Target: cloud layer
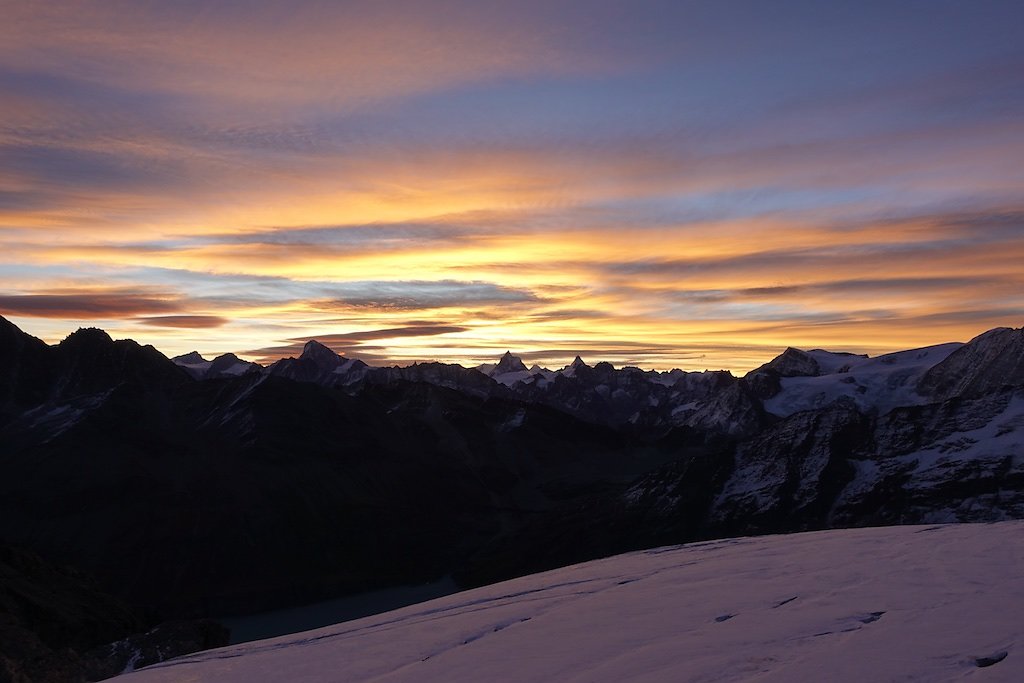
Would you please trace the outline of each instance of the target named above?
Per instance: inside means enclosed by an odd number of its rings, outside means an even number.
[[[147,2],[3,3],[0,53],[0,313],[51,341],[86,321],[174,352],[292,354],[298,342],[317,335],[370,360],[482,361],[511,348],[545,364],[560,365],[575,355],[652,367],[749,369],[789,345],[875,352],[971,337],[988,326],[1024,324],[1024,51],[1020,49],[1024,10],[1018,2],[932,3],[777,3],[579,2],[400,2],[169,3]]]

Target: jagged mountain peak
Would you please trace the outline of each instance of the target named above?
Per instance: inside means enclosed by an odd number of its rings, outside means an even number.
[[[574,359],[570,365],[571,368],[589,367],[582,359],[578,354]]]
[[[491,372],[491,376],[515,372],[529,372],[523,361],[518,357],[513,355],[510,351],[506,352],[495,366]]]

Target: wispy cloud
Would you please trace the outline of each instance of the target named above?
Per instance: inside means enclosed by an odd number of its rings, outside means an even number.
[[[253,356],[265,362],[272,362],[280,358],[293,357],[300,355],[307,341],[313,339],[343,355],[358,357],[367,362],[384,362],[389,359],[379,352],[387,347],[367,342],[392,339],[428,337],[468,331],[469,328],[452,325],[410,324],[405,326],[381,329],[368,329],[357,332],[319,334],[306,338],[290,339],[286,344],[248,351],[246,355]]]
[[[201,329],[220,327],[228,323],[227,319],[220,316],[198,315],[171,315],[167,316],[148,316],[135,319],[142,324],[154,327]]]
[[[175,298],[156,296],[150,293],[127,290],[102,290],[86,292],[52,291],[47,293],[0,296],[0,312],[10,315],[32,316],[68,319],[106,319],[150,313],[182,311],[182,303]]]

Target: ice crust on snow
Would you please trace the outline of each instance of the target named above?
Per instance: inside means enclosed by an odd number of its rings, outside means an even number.
[[[331,627],[191,655],[140,670],[124,679],[133,683],[278,680],[311,683],[354,681],[422,682],[495,681],[639,682],[818,681],[1024,681],[1024,521],[997,524],[920,526],[843,530],[713,541],[632,553],[513,580]]]

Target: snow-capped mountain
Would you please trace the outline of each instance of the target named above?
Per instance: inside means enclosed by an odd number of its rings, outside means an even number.
[[[396,382],[426,382],[476,396],[510,396],[569,412],[585,420],[644,433],[663,433],[682,426],[739,437],[754,434],[777,420],[803,411],[820,409],[845,397],[863,413],[884,414],[895,408],[927,404],[936,400],[1024,384],[1024,371],[1014,359],[1024,357],[1016,330],[993,330],[968,344],[950,343],[875,357],[826,351],[788,348],[774,360],[738,379],[727,372],[644,371],[633,367],[615,368],[606,362],[590,366],[579,357],[562,369],[527,368],[520,358],[507,351],[496,363],[467,369],[457,365],[434,363],[374,368],[357,359],[343,358],[315,340],[308,342],[300,357],[284,359],[264,368],[228,354],[210,362],[195,352],[172,359],[196,379],[217,379],[255,372],[359,392],[367,384],[392,384]],[[937,367],[951,355],[951,363]]]
[[[532,373],[528,369],[520,358],[511,354],[508,350],[498,362],[486,372],[487,375],[505,386],[511,386],[520,381],[532,381]]]
[[[341,386],[362,380],[369,367],[360,360],[341,357],[329,348],[314,339],[305,344],[302,354],[297,358],[289,358],[278,361],[266,368],[266,374],[303,382],[313,382],[326,386]]]
[[[572,566],[442,598],[394,611],[321,629],[199,653],[152,666],[125,677],[125,683],[170,683],[180,681],[230,683],[260,680],[300,680],[307,683],[523,681],[651,682],[818,681],[861,683],[865,681],[1024,681],[1024,626],[1019,618],[1024,605],[1024,522],[989,525],[914,526],[834,531],[724,540],[653,549]]]
[[[185,370],[195,379],[219,379],[229,377],[236,377],[244,374],[261,372],[263,368],[259,364],[242,360],[231,353],[223,354],[211,361],[206,359],[197,352],[194,351],[171,359],[174,363]]]
[[[786,417],[800,411],[821,408],[843,397],[851,400],[861,411],[885,413],[899,406],[919,405],[930,402],[929,392],[920,393],[917,386],[925,373],[940,363],[963,345],[955,343],[882,355],[874,358],[814,350],[803,355],[814,364],[800,374],[779,372],[778,390],[765,398],[764,405],[768,412],[781,417]],[[752,373],[755,377],[771,367],[770,363]]]

